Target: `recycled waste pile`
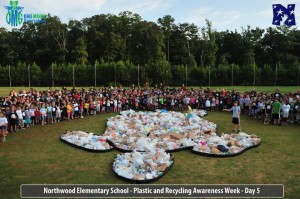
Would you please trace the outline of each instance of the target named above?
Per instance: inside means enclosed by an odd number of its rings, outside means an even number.
[[[166,171],[173,165],[173,161],[172,156],[161,149],[152,150],[147,152],[142,152],[134,151],[130,153],[126,153],[122,155],[118,155],[113,164],[113,168],[115,172],[120,176],[124,177],[126,179],[141,180],[139,181],[151,180],[163,176]]]
[[[114,147],[110,146],[108,142],[103,137],[98,135],[94,135],[93,133],[89,133],[81,131],[67,131],[66,133],[61,136],[61,139],[68,143],[73,144],[73,145],[87,149],[94,150],[109,150],[113,148]]]
[[[131,151],[135,149],[139,151],[152,150],[150,149],[161,148],[167,151],[177,150],[189,147],[193,147],[195,143],[193,140],[197,137],[206,133],[216,133],[216,124],[203,119],[196,115],[190,119],[188,124],[183,113],[177,112],[169,112],[158,110],[155,112],[136,112],[132,110],[120,112],[122,114],[108,119],[106,130],[103,136],[113,143],[115,147],[127,151]]]
[[[217,125],[201,118],[197,115],[205,115],[204,111],[193,110],[193,116],[188,121],[184,113],[162,110],[157,110],[154,112],[137,112],[130,110],[128,111],[123,111],[117,116],[108,118],[106,131],[102,136],[98,136],[91,133],[87,133],[79,131],[69,132],[61,136],[61,139],[81,147],[93,150],[107,150],[111,147],[127,153],[117,156],[113,163],[113,171],[120,177],[135,183],[145,183],[157,180],[165,174],[170,169],[174,162],[174,157],[169,153],[182,150],[190,149],[195,153],[202,155],[218,157],[225,157],[234,156],[242,153],[248,149],[258,146],[261,141],[256,134],[249,135],[243,132],[236,134],[223,134],[219,137],[216,133]]]

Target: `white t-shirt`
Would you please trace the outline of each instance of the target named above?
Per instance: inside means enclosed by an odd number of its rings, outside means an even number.
[[[206,107],[210,107],[211,105],[210,100],[206,100],[205,105]]]
[[[8,122],[6,117],[0,117],[0,126],[6,126]]]
[[[30,115],[32,117],[36,116],[35,115],[35,109],[29,109]]]
[[[282,108],[283,112],[289,112],[290,108],[290,105],[288,104],[289,105],[283,104]]]
[[[74,109],[76,111],[80,110],[78,108],[78,103],[75,103],[74,105],[73,103]]]
[[[21,118],[23,118],[22,110],[17,110],[16,112],[18,116],[19,120]]]

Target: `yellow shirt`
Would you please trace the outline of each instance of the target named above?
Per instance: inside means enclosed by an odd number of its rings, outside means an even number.
[[[72,112],[72,106],[71,105],[67,105],[67,112]]]
[[[188,106],[187,112],[188,114],[192,114],[192,110],[190,106]]]
[[[89,107],[89,103],[85,103],[84,106],[85,109],[88,109]]]

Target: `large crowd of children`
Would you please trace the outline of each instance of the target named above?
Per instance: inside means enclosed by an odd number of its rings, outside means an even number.
[[[220,111],[231,108],[234,101],[237,101],[243,113],[260,120],[267,124],[273,124],[286,125],[289,123],[297,123],[300,119],[300,90],[282,94],[278,89],[274,92],[256,92],[254,88],[251,91],[242,93],[235,90],[230,91],[226,89],[217,90],[198,88],[186,88],[184,84],[179,88],[172,88],[161,84],[151,88],[147,85],[143,88],[133,85],[129,88],[111,87],[105,87],[85,89],[83,88],[79,89],[73,88],[69,90],[65,87],[61,89],[50,88],[45,91],[39,91],[33,88],[28,91],[24,90],[17,91],[12,90],[7,97],[0,98],[0,109],[1,107],[0,119],[1,141],[5,141],[5,137],[8,132],[16,132],[35,125],[49,125],[64,121],[82,118],[92,115],[114,112],[131,109],[138,110],[144,110],[167,109],[177,111],[183,110],[184,105],[189,105],[194,109],[204,109],[210,111]]]

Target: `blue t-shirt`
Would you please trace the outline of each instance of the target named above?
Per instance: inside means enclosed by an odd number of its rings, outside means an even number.
[[[245,101],[244,98],[240,98],[239,100],[239,104],[242,105],[243,105]]]
[[[239,113],[241,110],[239,106],[235,107],[234,105],[231,109],[233,112],[233,116],[234,118],[238,118],[239,114]]]
[[[47,112],[50,113],[52,112],[52,107],[50,106],[48,107],[47,108]]]

